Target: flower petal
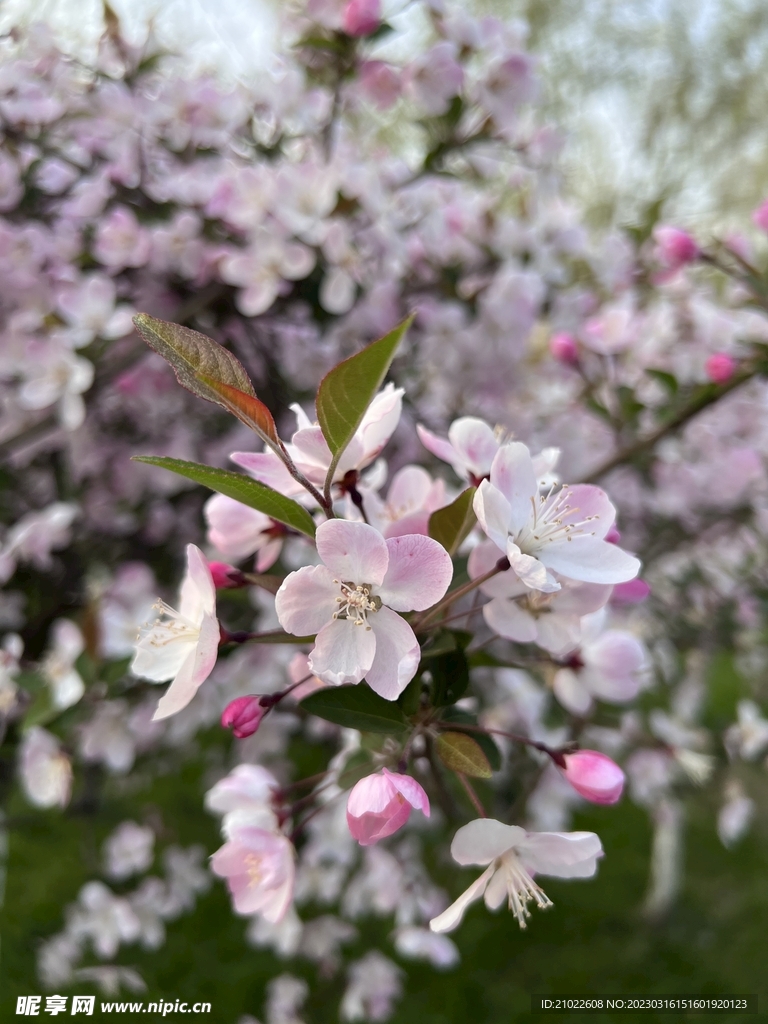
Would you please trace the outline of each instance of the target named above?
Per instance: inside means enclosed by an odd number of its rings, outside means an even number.
[[[502,598],[492,600],[483,607],[483,617],[490,628],[500,636],[513,641],[523,643],[535,642],[537,635],[537,623],[531,613],[521,607],[513,601]]]
[[[569,495],[567,500],[571,507],[571,516],[576,520],[591,518],[590,530],[594,532],[598,538],[603,539],[614,524],[616,513],[615,508],[604,491],[600,488],[590,484],[580,484],[568,487]]]
[[[182,617],[197,625],[204,615],[214,615],[216,606],[216,589],[207,560],[200,549],[193,544],[189,544],[186,549],[187,559],[187,572],[181,585],[179,603],[179,611]]]
[[[224,495],[215,494],[204,505],[204,515],[208,525],[208,539],[225,558],[236,561],[243,559],[268,543],[268,538],[263,535],[263,531],[273,526],[271,519],[264,514]]]
[[[499,449],[499,442],[492,428],[484,421],[475,417],[466,416],[455,420],[449,429],[448,436],[450,442],[469,470],[476,477],[483,477],[489,474],[493,460]]]
[[[596,860],[604,854],[600,838],[595,833],[587,832],[560,833],[554,832],[543,832],[541,833],[528,833],[518,848],[518,855],[525,867],[535,873],[564,878],[575,877],[591,877],[596,871]]]
[[[400,615],[383,605],[379,611],[370,615],[369,622],[375,636],[375,655],[370,666],[364,674],[369,686],[378,694],[388,700],[396,700],[416,673],[420,658],[420,646],[410,625]]]
[[[562,668],[556,672],[553,683],[553,691],[560,704],[573,714],[582,715],[587,713],[593,704],[589,691],[583,684],[578,675],[572,669]]]
[[[302,636],[315,634],[329,622],[338,607],[336,599],[341,594],[340,587],[333,583],[333,573],[324,566],[306,566],[289,574],[278,590],[275,599],[275,607],[278,619],[282,628],[293,635]]]
[[[487,864],[516,846],[525,836],[525,830],[517,826],[507,825],[495,819],[485,818],[472,821],[458,829],[451,844],[451,854],[454,860],[461,865],[480,864]]]
[[[364,523],[335,519],[324,522],[317,530],[316,539],[318,554],[333,575],[340,580],[377,585],[381,584],[386,574],[389,562],[389,554],[386,542],[376,529]]]
[[[473,902],[481,898],[495,870],[495,866],[491,864],[475,882],[449,907],[441,914],[430,921],[430,930],[438,933],[454,930],[459,924],[467,907]]]
[[[634,578],[639,571],[641,564],[639,560],[616,546],[597,537],[581,535],[571,535],[570,540],[561,540],[542,545],[538,553],[540,561],[550,569],[568,578],[590,583],[613,584],[624,582]]]
[[[389,561],[385,577],[377,592],[383,603],[397,611],[421,611],[430,607],[444,596],[453,575],[453,566],[450,554],[435,540],[424,535],[412,534],[388,539],[386,543]]]
[[[510,523],[512,515],[509,503],[503,494],[488,481],[483,480],[475,494],[473,501],[473,508],[482,529],[502,552],[506,549]]]
[[[391,772],[383,767],[382,772],[394,787],[408,802],[411,806],[421,811],[429,818],[430,810],[429,800],[426,793],[420,784],[410,776]]]
[[[499,490],[509,502],[511,513],[509,524],[510,531],[515,534],[521,531],[531,520],[535,502],[538,496],[538,485],[530,453],[525,444],[514,442],[501,447],[493,460],[490,477],[491,484]]]
[[[507,542],[507,557],[512,569],[519,579],[527,588],[545,593],[552,593],[558,591],[561,586],[548,571],[543,562],[531,555],[523,554],[510,536]]]
[[[324,682],[334,685],[352,684],[359,683],[369,671],[377,649],[377,640],[373,630],[362,626],[356,626],[350,619],[337,619],[328,623],[318,632],[315,645],[309,657],[309,669]]]
[[[425,448],[432,454],[443,461],[456,466],[457,462],[461,462],[457,458],[457,454],[453,446],[448,439],[442,438],[430,431],[419,423],[416,428],[418,436]]]
[[[201,625],[199,638],[195,647],[186,658],[178,673],[161,699],[151,721],[163,719],[181,710],[189,704],[202,684],[209,676],[216,662],[220,638],[219,624],[215,617],[206,614]]]
[[[230,455],[230,459],[237,465],[249,472],[251,476],[260,482],[287,496],[292,496],[300,493],[305,494],[303,487],[291,476],[282,460],[271,452],[254,453],[248,452],[235,452]]]

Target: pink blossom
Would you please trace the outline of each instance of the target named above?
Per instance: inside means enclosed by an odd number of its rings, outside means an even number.
[[[622,630],[604,629],[605,609],[584,617],[581,624],[582,636],[580,647],[570,655],[567,664],[556,672],[553,684],[554,693],[560,703],[575,715],[585,714],[593,707],[593,699],[622,704],[635,698],[643,685],[648,666],[648,657],[644,644],[631,633]]]
[[[330,684],[358,683],[365,677],[372,688],[386,699],[395,700],[414,676],[420,657],[420,647],[411,627],[397,612],[426,610],[442,598],[453,575],[452,561],[443,547],[430,538],[413,534],[385,540],[371,525],[334,519],[324,523],[317,529],[316,542],[322,565],[304,567],[286,577],[276,596],[276,610],[281,627],[296,636],[318,634],[308,662],[312,672]]]
[[[482,529],[506,556],[519,579],[530,589],[551,593],[561,588],[552,571],[567,578],[589,583],[614,584],[634,578],[641,566],[638,560],[604,539],[615,519],[615,509],[601,489],[589,484],[550,490],[549,495],[540,495],[534,465],[527,447],[515,441],[503,446],[493,460],[489,480],[482,481],[475,495],[474,508]]]
[[[446,439],[439,437],[421,425],[417,425],[417,433],[423,445],[436,457],[449,463],[458,475],[472,483],[477,484],[490,473],[491,465],[500,448],[500,436],[487,423],[477,417],[462,417],[452,422]]]
[[[230,702],[224,710],[220,720],[223,728],[231,728],[234,736],[238,738],[246,738],[257,731],[261,721],[268,709],[261,706],[259,695],[250,695],[237,698]]]
[[[689,233],[668,225],[658,225],[654,228],[653,235],[656,245],[655,255],[661,264],[670,271],[675,271],[698,258],[700,250],[695,240]]]
[[[705,364],[705,371],[709,379],[714,383],[720,385],[727,383],[733,375],[737,366],[736,360],[726,353],[722,352],[713,355],[708,358]]]
[[[67,336],[75,348],[83,347],[98,337],[110,340],[127,335],[133,328],[131,318],[133,310],[127,305],[116,305],[117,290],[114,281],[105,275],[93,273],[84,277],[79,284],[63,288],[58,297],[58,307],[69,325]]]
[[[609,599],[612,587],[598,584],[568,582],[555,592],[549,593],[529,589],[511,569],[495,576],[480,585],[480,591],[492,599],[483,606],[483,617],[490,628],[504,638],[522,643],[535,643],[554,654],[560,654],[572,650],[581,639],[581,618],[603,607]],[[503,555],[492,542],[481,542],[471,551],[468,563],[469,578],[474,579],[490,571]]]
[[[365,61],[359,68],[357,85],[366,99],[382,110],[389,109],[401,95],[402,83],[399,71],[391,65],[384,61]]]
[[[414,99],[428,116],[439,116],[448,110],[451,99],[460,92],[464,78],[463,69],[457,61],[458,53],[456,45],[449,41],[440,41],[416,61],[408,70],[410,91]]]
[[[225,557],[238,561],[252,554],[257,553],[256,568],[258,572],[263,572],[272,566],[279,556],[285,535],[285,529],[264,514],[224,495],[215,494],[204,505],[204,514],[208,524],[208,539]]]
[[[583,344],[593,351],[602,355],[611,355],[624,350],[633,344],[639,333],[639,327],[634,310],[631,304],[627,301],[604,307],[600,315],[586,321],[581,330],[581,337]]]
[[[365,36],[375,32],[381,21],[381,0],[349,0],[344,11],[343,29],[348,35],[356,37]]]
[[[226,879],[237,912],[244,915],[258,914],[273,925],[281,921],[292,903],[295,874],[295,854],[291,842],[283,835],[252,826],[244,826],[233,830],[231,839],[211,857],[211,869],[217,875]]]
[[[428,535],[429,518],[432,512],[446,504],[445,486],[442,480],[435,480],[420,466],[410,465],[402,468],[394,475],[385,500],[373,490],[363,486],[359,487],[369,523],[377,528],[387,539],[406,534],[417,534]]]
[[[200,686],[208,677],[216,662],[220,638],[220,630],[216,614],[216,591],[208,564],[199,548],[191,544],[187,548],[187,571],[181,586],[178,612],[160,600],[158,604],[162,617],[144,627],[136,646],[136,652],[131,668],[135,675],[156,682],[172,679],[171,684],[159,703],[152,720],[165,718],[180,711],[192,700]]]
[[[133,212],[128,207],[115,207],[99,225],[94,242],[94,255],[97,260],[117,272],[126,267],[137,267],[145,265],[150,257],[151,241],[149,233],[140,225]]]
[[[768,199],[752,212],[752,220],[755,225],[762,230],[768,232]]]
[[[600,752],[589,750],[580,750],[570,754],[564,754],[565,766],[562,773],[575,790],[588,801],[598,804],[614,804],[620,799],[625,781],[624,771],[610,758]]]
[[[409,776],[390,772],[386,767],[379,772],[363,778],[352,788],[347,803],[347,822],[352,836],[363,846],[371,845],[399,830],[408,821],[412,808],[418,808],[429,818],[430,810],[428,798],[422,786]]]
[[[339,483],[350,470],[360,471],[373,462],[381,452],[397,426],[401,415],[403,390],[389,383],[374,397],[352,439],[344,451],[335,472],[334,481]],[[313,484],[322,487],[332,460],[330,450],[319,426],[311,422],[299,405],[292,405],[292,409],[296,415],[298,428],[286,448],[294,462]],[[247,470],[258,480],[289,496],[305,492],[288,473],[283,462],[272,452],[253,453],[235,452],[230,457],[234,462]]]
[[[572,365],[578,363],[578,348],[576,340],[571,334],[561,332],[555,334],[550,338],[549,345],[550,353],[554,359],[560,362]]]

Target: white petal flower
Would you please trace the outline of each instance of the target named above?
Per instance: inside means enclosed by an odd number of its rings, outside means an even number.
[[[494,819],[477,819],[460,828],[454,837],[451,848],[452,857],[460,864],[489,865],[480,877],[445,911],[430,921],[431,931],[440,933],[453,930],[460,922],[468,905],[484,896],[488,909],[496,909],[507,899],[509,908],[515,915],[521,928],[525,928],[529,902],[534,901],[540,909],[553,904],[534,880],[534,875],[541,874],[562,878],[591,877],[596,873],[598,859],[603,853],[600,837],[590,832],[559,833],[555,832],[530,833],[517,826],[506,825]]]
[[[152,720],[165,718],[181,710],[192,700],[199,687],[209,675],[216,661],[221,632],[215,613],[215,587],[209,567],[201,551],[191,543],[187,548],[187,572],[181,585],[179,611],[160,601],[159,607],[163,614],[161,618],[146,626],[136,645],[136,653],[131,667],[134,674],[154,682],[173,680],[159,703]]]

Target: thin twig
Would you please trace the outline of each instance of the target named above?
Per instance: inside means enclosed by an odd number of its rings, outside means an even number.
[[[461,784],[474,807],[482,818],[487,818],[487,814],[482,803],[465,775],[460,772],[455,772]]]

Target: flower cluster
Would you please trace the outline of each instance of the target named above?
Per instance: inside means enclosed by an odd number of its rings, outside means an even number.
[[[313,964],[322,978],[345,971],[342,1020],[386,1020],[406,983],[394,956],[446,970],[458,963],[462,916],[507,906],[522,928],[535,908],[551,908],[545,878],[591,879],[614,849],[573,820],[589,803],[611,809],[625,793],[649,814],[656,836],[647,911],[662,912],[676,894],[685,804],[712,778],[722,797],[715,827],[725,847],[736,845],[758,813],[768,728],[759,682],[767,663],[764,632],[768,322],[760,235],[706,245],[678,227],[653,223],[634,233],[587,231],[558,190],[559,135],[536,111],[536,70],[521,27],[432,1],[418,4],[426,31],[416,49],[396,46],[401,23],[385,24],[378,2],[312,2],[282,12],[279,73],[237,88],[180,73],[179,61],[107,33],[92,69],[64,57],[43,30],[6,39],[0,54],[3,151],[0,157],[0,447],[8,462],[0,539],[0,740],[28,805],[63,812],[81,799],[84,766],[98,806],[194,761],[207,781],[206,809],[221,817],[222,843],[204,870],[202,848],[164,850],[164,877],[150,873],[161,823],[126,821],[105,840],[103,879],[88,881],[39,955],[40,979],[50,988],[90,979],[107,991],[141,988],[136,972],[110,962],[124,943],[154,949],[215,876],[226,884],[250,945]],[[483,872],[454,900],[428,876],[430,845]],[[306,983],[282,973],[267,988],[267,1019],[298,1019]],[[741,687],[726,711],[713,712],[706,690],[723,659]],[[358,919],[383,917],[381,949],[361,949]],[[186,569],[176,601],[170,595],[185,556]],[[406,125],[407,146],[391,142]]]

